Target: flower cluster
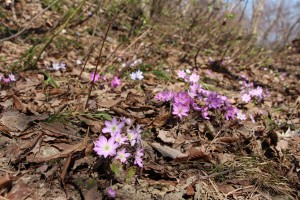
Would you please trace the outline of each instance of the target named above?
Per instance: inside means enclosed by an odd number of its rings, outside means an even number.
[[[128,160],[134,150],[135,150],[134,159],[134,164],[138,165],[139,167],[143,167],[142,158],[144,154],[143,150],[140,146],[141,142],[141,134],[142,130],[140,125],[135,126],[137,127],[132,126],[130,119],[122,117],[119,122],[115,117],[110,121],[105,121],[106,126],[102,129],[103,135],[100,136],[97,141],[94,142],[94,150],[97,154],[106,158],[109,156],[114,157],[114,159],[118,160],[122,163],[127,163]]]
[[[54,71],[65,70],[66,68],[66,64],[62,62],[60,63],[52,63],[50,68],[49,66],[48,69],[49,70]]]
[[[93,72],[89,75],[91,76],[89,77],[91,82],[95,83],[99,81],[101,77],[98,73]],[[114,88],[115,88],[121,85],[121,79],[119,79],[116,75],[111,81],[111,87]],[[102,79],[106,81],[107,79],[107,77],[103,76]]]
[[[0,81],[1,81],[6,84],[13,82],[17,81],[16,80],[16,79],[15,75],[11,74],[9,74],[6,76],[0,74]]]
[[[260,86],[254,87],[253,83],[247,83],[249,82],[245,80],[243,83],[242,89],[242,93],[241,98],[243,102],[248,103],[253,99],[258,101],[259,103],[265,96],[263,89]]]
[[[184,79],[185,81],[190,83],[189,90],[187,91],[181,91],[177,93],[171,91],[167,91],[159,92],[155,97],[156,100],[164,102],[171,102],[173,106],[172,114],[177,115],[181,120],[185,116],[187,116],[191,109],[195,111],[201,112],[202,118],[206,119],[210,119],[208,111],[217,110],[221,111],[226,119],[226,120],[233,119],[237,118],[238,109],[232,106],[231,105],[227,97],[220,95],[216,92],[204,89],[198,82],[200,77],[195,71],[189,75],[189,74],[182,70],[178,71],[178,77]]]

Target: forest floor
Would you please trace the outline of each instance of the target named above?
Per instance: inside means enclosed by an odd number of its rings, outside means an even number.
[[[108,188],[116,192],[116,199],[298,199],[300,195],[300,108],[300,54],[296,47],[292,47],[281,53],[273,55],[271,64],[262,66],[255,64],[242,68],[229,58],[223,63],[218,63],[218,57],[200,56],[194,60],[176,41],[177,35],[164,41],[150,29],[130,38],[125,44],[119,42],[117,38],[123,30],[112,30],[108,35],[102,55],[108,61],[98,69],[101,77],[94,85],[90,97],[88,96],[91,84],[90,75],[95,68],[104,33],[91,34],[91,21],[72,24],[58,35],[42,55],[37,65],[37,69],[13,71],[15,78],[5,82],[9,77],[11,67],[34,44],[42,38],[60,17],[47,10],[41,17],[34,21],[22,35],[0,43],[0,72],[2,76],[0,88],[0,199],[109,199]],[[178,70],[190,71],[199,75],[202,86],[206,89],[228,97],[228,102],[242,112],[237,119],[226,120],[220,112],[210,109],[207,113],[210,119],[204,119],[200,112],[194,111],[180,119],[173,114],[169,103],[160,102],[155,97],[159,92],[168,91],[178,92],[187,89],[189,83],[177,77]],[[115,117],[119,120],[122,116],[131,119],[131,126],[141,125],[142,130],[140,144],[144,151],[142,168],[133,164],[133,158],[129,159],[127,164],[123,165],[113,159],[97,155],[93,149],[95,141],[103,134],[102,130],[106,127],[105,122]],[[3,17],[1,22],[12,30],[19,30],[18,24],[23,24],[43,9],[40,3],[21,4],[15,8],[17,25]],[[253,89],[262,88],[263,98],[258,101],[242,101],[242,87],[253,82]],[[129,74],[141,69],[144,77],[139,80],[132,80]],[[121,85],[111,88],[111,80],[115,75],[121,79]],[[92,43],[96,44],[88,57],[87,55]],[[62,64],[62,69],[54,70]]]

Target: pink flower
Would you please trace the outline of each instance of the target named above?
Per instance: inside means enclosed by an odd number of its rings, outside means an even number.
[[[172,100],[174,96],[174,93],[170,91],[165,91],[157,93],[155,97],[154,97],[156,100],[164,102]]]
[[[118,133],[113,137],[115,137],[115,141],[120,145],[125,144],[127,140],[128,140],[126,136],[122,137],[123,136],[119,133]]]
[[[142,158],[144,155],[143,151],[145,151],[141,148],[138,148],[136,152],[134,163],[135,165],[136,163],[139,167],[143,167]]]
[[[189,81],[193,83],[197,83],[199,81],[200,77],[198,74],[194,73],[192,73],[189,78]]]
[[[123,149],[117,152],[117,154],[116,159],[122,161],[120,162],[124,163],[128,160],[127,159],[130,155],[130,153],[126,153],[126,149],[124,147]]]
[[[127,137],[130,142],[131,146],[134,146],[136,142],[138,137],[138,133],[133,129],[133,130],[128,129],[127,132]]]
[[[242,98],[242,100],[246,103],[250,102],[251,98],[252,97],[248,94],[247,93],[243,94],[241,98]]]
[[[175,103],[173,106],[173,110],[172,114],[177,115],[181,120],[183,116],[188,116],[189,108],[189,106],[185,106],[180,103]]]
[[[124,125],[124,122],[119,122],[115,117],[111,120],[113,121],[105,121],[105,123],[106,127],[102,129],[102,132],[105,133],[109,133],[113,136],[119,133],[121,133],[121,131]]]
[[[184,70],[180,70],[177,72],[177,76],[180,78],[185,79],[187,74],[186,73]]]
[[[107,196],[110,198],[116,198],[116,191],[110,187],[107,189]]]
[[[115,88],[121,85],[121,80],[117,77],[116,76],[112,79],[111,83],[111,87]]]
[[[123,122],[129,126],[132,124],[130,123],[132,123],[130,118],[127,118],[123,116],[121,117],[120,118],[121,122]]]
[[[94,83],[95,83],[99,80],[100,76],[99,74],[95,74],[95,72],[92,72],[90,75],[90,80]]]
[[[180,104],[188,106],[188,104],[189,106],[191,102],[191,98],[187,92],[178,92],[174,97],[174,101],[176,104]]]
[[[4,83],[10,83],[11,82],[10,78],[7,78],[3,77],[2,80]]]
[[[263,98],[263,89],[262,88],[258,86],[256,89],[253,89],[249,91],[249,93],[251,96],[255,96],[261,98]]]
[[[105,159],[108,156],[112,156],[116,155],[116,150],[119,146],[116,142],[115,144],[115,140],[112,136],[108,141],[106,137],[102,136],[100,136],[98,140],[94,143],[95,147],[94,148],[94,152],[95,150],[97,154],[101,156],[102,155],[103,155]]]
[[[9,74],[8,77],[12,83],[13,82],[16,81],[15,75],[11,74]]]

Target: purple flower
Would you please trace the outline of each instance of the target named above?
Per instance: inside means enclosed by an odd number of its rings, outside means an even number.
[[[154,98],[159,101],[166,102],[172,100],[174,96],[174,93],[170,91],[164,91],[157,93],[155,97]]]
[[[105,133],[109,133],[113,136],[119,133],[121,133],[121,131],[124,125],[124,122],[120,122],[120,124],[117,119],[115,117],[111,120],[113,121],[105,121],[105,123],[106,127],[102,129],[102,132]]]
[[[201,112],[203,119],[208,119],[206,120],[210,119],[208,116],[208,111],[207,113],[208,107],[205,107],[201,109]]]
[[[206,104],[207,104],[209,108],[213,108],[215,109],[219,108],[223,105],[223,101],[220,97],[216,92],[214,92],[210,93],[210,94],[206,100]]]
[[[246,103],[250,102],[251,98],[252,97],[248,94],[247,93],[243,94],[241,98],[242,98],[242,100]]]
[[[183,116],[188,116],[189,108],[189,106],[184,105],[180,103],[175,103],[173,106],[173,110],[172,114],[177,115],[181,120]]]
[[[108,156],[112,156],[116,155],[116,150],[119,146],[115,141],[113,137],[111,137],[108,141],[106,137],[102,136],[100,136],[98,140],[95,142],[94,143],[95,147],[94,148],[94,152],[95,150],[97,154],[101,156],[102,155],[103,155],[105,159]]]
[[[117,77],[116,76],[112,79],[111,83],[111,87],[115,88],[121,85],[121,80]]]
[[[124,163],[128,160],[127,159],[131,154],[130,153],[126,153],[126,149],[124,147],[123,149],[117,152],[117,154],[116,159],[122,161],[120,162]]]
[[[200,111],[201,109],[195,101],[192,101],[191,106],[192,104],[193,109],[197,111]]]
[[[187,106],[189,106],[191,102],[191,98],[188,94],[187,92],[179,92],[174,96],[174,100],[175,104],[181,104]]]
[[[136,163],[139,167],[143,167],[142,158],[144,155],[143,151],[145,151],[141,148],[138,148],[136,152],[134,163],[135,165]]]
[[[95,74],[95,72],[92,72],[90,75],[90,82],[91,80],[94,84],[95,83],[99,80],[100,76],[99,74]]]
[[[199,94],[201,94],[201,96],[206,97],[208,97],[212,92],[208,90],[202,89],[204,88],[199,88],[198,91]]]
[[[2,80],[4,83],[10,83],[11,82],[10,78],[7,78],[3,77]]]
[[[180,78],[185,79],[187,74],[186,73],[184,70],[180,70],[177,72],[177,76]]]
[[[107,196],[110,198],[115,198],[116,196],[116,191],[110,187],[107,189]]]
[[[224,115],[226,119],[226,120],[235,119],[238,111],[238,109],[234,107],[230,106],[229,105],[226,109],[226,111]]]

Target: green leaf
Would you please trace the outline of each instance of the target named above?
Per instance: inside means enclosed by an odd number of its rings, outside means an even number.
[[[112,119],[111,115],[105,112],[101,112],[101,113],[94,114],[95,117],[98,118],[104,118],[106,120],[112,120]]]
[[[134,177],[135,173],[136,172],[135,167],[134,168],[133,166],[129,168],[127,172],[126,179],[125,178],[126,182],[131,182],[133,177]]]
[[[112,163],[111,165],[110,163],[110,167],[114,174],[117,176],[121,173],[120,166],[116,164]]]
[[[45,72],[44,73],[47,77],[46,84],[50,84],[49,83],[55,88],[59,88],[58,84],[56,83],[54,79],[53,79],[49,73]]]
[[[158,79],[162,79],[169,80],[170,78],[164,70],[156,69],[158,70],[153,70],[152,74],[153,72],[153,76],[154,74]]]

